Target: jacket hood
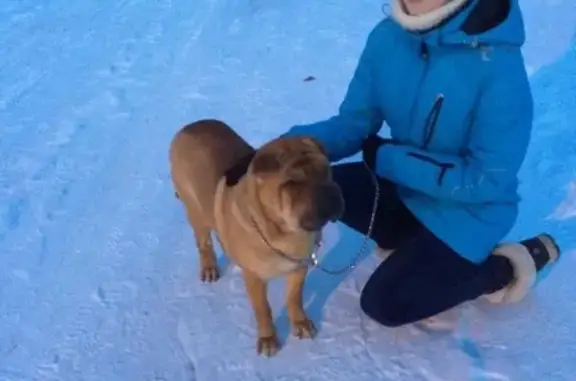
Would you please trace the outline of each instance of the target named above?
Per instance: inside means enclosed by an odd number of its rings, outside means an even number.
[[[518,0],[452,0],[439,10],[420,16],[409,16],[404,10],[399,0],[393,0],[393,19],[399,26],[423,39],[428,43],[436,45],[449,44],[463,44],[476,45],[481,44],[522,46],[525,41],[524,21],[521,12]]]

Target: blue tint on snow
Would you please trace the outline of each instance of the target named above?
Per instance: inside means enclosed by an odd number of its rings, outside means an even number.
[[[334,113],[343,95],[369,30],[382,18],[381,1],[315,1],[210,0],[184,1],[91,0],[81,1],[4,1],[0,6],[0,326],[0,381],[219,381],[375,381],[489,380],[572,381],[576,372],[576,310],[574,270],[576,247],[576,46],[576,3],[570,0],[547,1],[521,0],[527,23],[526,53],[536,105],[535,127],[529,153],[521,172],[521,215],[509,239],[521,239],[545,230],[556,236],[566,256],[525,302],[499,309],[477,301],[464,306],[456,332],[438,333],[407,327],[392,330],[379,327],[362,314],[358,305],[359,292],[379,260],[372,254],[364,256],[354,271],[334,278],[315,270],[310,273],[304,294],[307,311],[320,329],[317,339],[300,341],[289,335],[284,308],[284,281],[270,283],[269,297],[284,344],[276,359],[257,358],[255,351],[255,323],[240,274],[234,267],[225,268],[222,280],[209,286],[198,281],[198,259],[193,238],[180,203],[174,199],[167,163],[168,144],[177,128],[193,120],[213,116],[227,121],[255,147],[285,131],[291,125],[319,120]],[[357,251],[363,238],[340,225],[327,228],[322,264],[330,268],[344,266]]]

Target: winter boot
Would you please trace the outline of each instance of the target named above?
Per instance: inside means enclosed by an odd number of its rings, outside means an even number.
[[[560,257],[560,250],[552,237],[548,234],[543,233],[535,237],[524,240],[518,243],[500,245],[494,251],[492,255],[498,255],[506,257],[511,263],[514,270],[514,279],[509,285],[502,289],[491,294],[484,295],[484,297],[493,303],[510,303],[517,302],[523,299],[533,286],[537,283],[539,275],[546,269],[556,263]]]

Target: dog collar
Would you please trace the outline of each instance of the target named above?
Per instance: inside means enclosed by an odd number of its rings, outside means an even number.
[[[284,259],[296,264],[298,267],[305,268],[312,266],[317,267],[318,263],[318,258],[317,253],[321,245],[321,240],[317,240],[313,250],[308,257],[303,258],[288,254],[274,247],[263,234],[261,229],[252,215],[250,216],[251,223],[264,243],[276,254]]]

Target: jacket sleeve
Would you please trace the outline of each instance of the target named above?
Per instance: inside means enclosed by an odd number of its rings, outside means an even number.
[[[503,193],[517,186],[517,176],[525,157],[531,134],[533,118],[533,100],[527,77],[523,70],[518,69],[516,77],[508,72],[492,79],[478,100],[471,129],[469,142],[465,155],[459,156],[430,152],[409,146],[388,144],[381,147],[377,154],[377,174],[399,184],[436,198],[447,199],[465,203],[484,203],[498,200]]]
[[[325,148],[331,161],[336,161],[353,155],[360,151],[362,143],[369,134],[378,132],[382,125],[383,119],[377,103],[374,86],[373,61],[373,54],[378,48],[376,38],[376,34],[379,29],[377,25],[369,35],[349,86],[337,114],[325,120],[310,124],[293,126],[284,136],[306,135],[317,139]]]

